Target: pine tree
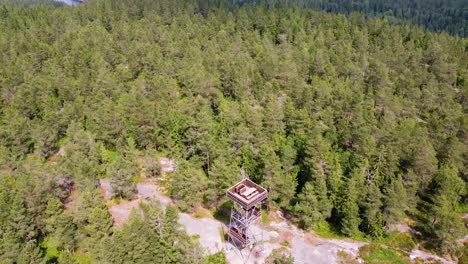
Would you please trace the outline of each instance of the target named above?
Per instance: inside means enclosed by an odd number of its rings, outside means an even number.
[[[223,156],[221,156],[215,160],[214,160],[209,172],[208,171],[209,181],[208,188],[212,193],[208,199],[215,202],[215,205],[218,205],[219,200],[223,198],[227,189],[239,180],[239,168],[233,163]]]
[[[148,153],[141,159],[142,164],[145,169],[147,177],[150,177],[155,178],[161,175],[161,165],[158,158],[155,153],[150,152],[146,152]]]
[[[40,249],[32,243],[27,243],[23,248],[17,258],[17,263],[20,264],[44,264],[45,262],[42,256]]]
[[[269,146],[263,146],[261,155],[265,157],[262,158],[264,166],[265,181],[264,185],[270,190],[269,196],[270,200],[274,202],[278,207],[288,208],[292,199],[293,199],[297,185],[296,175],[294,171],[289,173],[285,172],[282,168],[281,163],[279,158]]]
[[[87,234],[91,237],[93,241],[101,241],[104,237],[109,236],[112,232],[112,219],[110,214],[105,206],[98,207],[92,208],[90,215],[88,215],[87,225],[83,227],[85,228]]]
[[[202,203],[204,198],[204,192],[207,186],[207,178],[201,169],[199,169],[189,161],[183,161],[178,163],[178,167],[175,176],[171,180],[171,186],[170,191],[171,197],[175,198],[178,202],[177,204],[180,209],[184,211],[192,209],[196,206]]]
[[[380,190],[374,182],[368,185],[366,189],[366,195],[365,199],[363,203],[363,220],[362,225],[365,232],[369,234],[374,238],[378,238],[382,237],[384,233],[383,228],[383,218],[381,208],[383,206],[382,199],[383,197]]]
[[[73,250],[75,246],[75,237],[76,227],[73,223],[73,218],[69,215],[65,213],[62,207],[62,203],[54,197],[49,200],[48,205],[45,213],[47,218],[45,220],[46,225],[46,229],[49,235],[53,237],[59,241],[58,248],[60,250],[64,249],[67,250]]]
[[[407,196],[406,191],[404,187],[401,179],[396,179],[386,188],[385,193],[384,203],[385,207],[383,212],[383,216],[384,222],[387,227],[390,225],[399,223],[403,220],[405,216],[405,212],[407,209]]]
[[[295,211],[299,214],[300,218],[301,225],[306,228],[312,227],[313,228],[321,221],[325,220],[326,218],[330,217],[331,213],[332,205],[328,199],[327,194],[325,183],[322,177],[320,177],[313,183],[306,183],[302,191],[298,196],[298,202],[295,206]]]
[[[465,193],[464,183],[458,176],[458,172],[455,167],[448,165],[443,165],[439,170],[435,180],[436,182],[436,193],[432,198],[432,207],[428,215],[432,231],[438,242],[438,244],[442,252],[447,253],[452,253],[457,249],[456,240],[462,237],[466,231],[466,229],[460,217],[456,212],[456,208],[460,200],[460,196]]]
[[[67,251],[61,251],[57,259],[58,264],[76,264],[78,263],[71,252]]]
[[[360,226],[362,220],[359,214],[359,206],[361,203],[362,194],[363,190],[363,183],[364,179],[367,169],[366,162],[365,162],[354,169],[346,182],[343,186],[341,194],[341,200],[340,205],[338,210],[340,217],[340,229],[342,233],[348,236],[355,236],[360,234],[359,226]]]
[[[133,182],[133,178],[136,173],[136,169],[133,163],[125,158],[121,157],[112,164],[108,170],[107,174],[109,178],[115,194],[120,197],[131,197],[135,190],[135,183]]]
[[[35,228],[33,216],[29,213],[24,203],[24,201],[19,192],[16,192],[14,197],[12,199],[9,216],[9,222],[12,229],[15,233],[15,236],[19,239],[25,240],[26,241],[35,237]]]
[[[328,165],[328,169],[326,181],[327,185],[328,195],[329,199],[335,207],[337,207],[341,188],[342,188],[343,182],[343,173],[339,159],[337,154],[332,156],[331,160],[327,163]]]
[[[0,242],[0,262],[5,263],[13,263],[15,262],[18,255],[20,254],[21,250],[21,242],[16,233],[17,232],[11,231],[13,230],[4,229],[2,232]]]

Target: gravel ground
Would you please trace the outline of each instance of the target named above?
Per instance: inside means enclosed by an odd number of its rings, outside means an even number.
[[[146,179],[142,182],[138,183],[136,187],[137,191],[137,197],[140,199],[146,199],[155,198],[160,202],[163,207],[166,207],[167,205],[172,203],[172,199],[162,194],[157,185],[155,179]]]
[[[175,172],[176,168],[176,161],[165,157],[161,157],[160,156],[159,161],[161,165],[161,173],[164,174],[170,172]]]
[[[290,251],[295,260],[295,263],[311,263],[322,264],[337,263],[339,259],[337,255],[338,251],[345,251],[348,255],[356,257],[361,246],[365,245],[366,243],[349,240],[328,239],[319,237],[309,232],[306,232],[294,226],[289,224],[285,221],[282,222],[269,224],[273,227],[283,233],[288,233],[288,242],[290,246]]]
[[[224,249],[224,243],[221,237],[221,232],[223,224],[215,219],[207,218],[195,218],[185,213],[179,213],[179,223],[185,227],[188,234],[191,235],[198,235],[200,244],[207,250],[207,253],[212,254],[220,251]]]
[[[114,226],[120,228],[128,219],[132,210],[132,209],[137,208],[140,202],[139,198],[138,200],[128,201],[121,201],[119,204],[111,206],[109,210],[113,219],[113,222]]]
[[[114,195],[114,193],[109,179],[100,179],[99,182],[100,189],[104,199],[107,201],[111,199]]]

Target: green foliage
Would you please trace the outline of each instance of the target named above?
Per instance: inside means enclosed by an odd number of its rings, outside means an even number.
[[[144,156],[141,160],[141,162],[145,170],[147,176],[155,178],[161,175],[161,166],[159,160],[155,154],[153,153],[148,153],[148,154]]]
[[[340,232],[348,236],[359,236],[360,234],[359,226],[362,220],[359,216],[359,205],[361,196],[359,190],[363,190],[362,185],[364,179],[364,175],[366,168],[362,166],[356,168],[351,174],[349,179],[345,184],[341,192],[341,200],[339,209],[340,219]]]
[[[464,264],[468,263],[468,246],[465,242],[465,244],[462,248],[460,254],[460,256],[458,260],[460,264]]]
[[[171,177],[171,187],[170,191],[171,197],[175,198],[178,202],[177,204],[180,209],[184,211],[190,210],[197,206],[201,204],[204,198],[204,192],[207,186],[207,178],[202,170],[197,168],[192,162],[188,161],[184,161],[179,163],[176,173],[172,179]]]
[[[133,180],[137,172],[134,163],[128,160],[123,158],[119,158],[111,164],[107,171],[107,175],[110,179],[110,182],[116,196],[121,197],[131,197],[135,190],[135,181]]]
[[[289,253],[284,250],[284,248],[280,248],[278,249],[274,249],[270,255],[266,260],[266,263],[271,264],[292,264],[294,263],[294,259]]]
[[[42,241],[41,246],[41,247],[45,249],[45,258],[49,260],[53,260],[58,258],[60,254],[60,249],[59,251],[60,243],[59,238],[55,236],[49,236],[51,237],[47,237]]]
[[[307,7],[328,12],[341,13],[348,14],[351,18],[356,17],[356,12],[371,16],[384,17],[388,22],[396,24],[408,23],[422,26],[429,30],[438,32],[444,31],[466,37],[468,34],[466,11],[463,10],[464,2],[460,0],[450,0],[442,2],[435,0],[415,0],[410,2],[401,0],[392,1],[380,0],[369,1],[359,0],[350,2],[345,0],[304,0],[286,1],[274,0],[267,2],[271,4],[278,3],[296,4],[300,7]],[[250,0],[239,0],[244,3],[254,2]]]
[[[112,218],[106,206],[100,196],[99,190],[95,189],[94,186],[86,189],[81,192],[76,199],[74,206],[71,209],[73,220],[77,227],[77,238],[81,244],[81,248],[84,252],[88,252],[92,250],[98,242],[112,234]]]
[[[221,251],[219,252],[208,256],[204,259],[203,264],[227,264],[227,261],[225,255],[223,251]]]
[[[322,237],[330,238],[334,238],[339,239],[345,237],[339,232],[338,228],[337,228],[333,226],[328,222],[324,220],[322,220],[315,225],[317,226],[313,229],[316,234]]]
[[[298,202],[295,207],[295,211],[300,215],[301,226],[305,228],[309,228],[310,227],[315,228],[318,223],[324,220],[329,217],[331,212],[332,206],[328,200],[325,183],[322,176],[318,176],[318,179],[316,180],[315,189],[311,183],[306,183],[302,191],[298,196]]]
[[[406,252],[411,252],[416,246],[414,239],[410,233],[400,233],[392,232],[384,240],[388,245],[394,248],[399,249]]]
[[[457,212],[463,214],[468,214],[468,203],[460,203],[456,209]]]
[[[379,189],[375,183],[370,183],[367,187],[367,191],[365,199],[363,202],[363,221],[361,225],[363,230],[374,238],[378,238],[384,236],[383,223],[383,215],[381,211],[382,203],[382,195]]]
[[[443,252],[452,253],[457,250],[457,245],[456,240],[461,237],[466,233],[466,228],[460,216],[456,211],[457,204],[459,203],[460,197],[465,191],[464,184],[461,178],[459,178],[456,168],[446,165],[440,168],[440,169],[435,181],[435,194],[432,198],[433,203],[429,211],[430,213],[427,220],[429,222],[430,232],[436,237],[438,246]]]
[[[371,244],[363,246],[359,250],[359,255],[365,262],[369,264],[380,263],[387,263],[409,264],[410,260],[399,252],[382,246],[377,244]]]
[[[60,264],[78,264],[74,256],[71,252],[67,251],[61,251],[59,255],[58,254],[57,262]]]
[[[226,190],[234,184],[239,178],[239,170],[237,166],[231,161],[225,157],[222,156],[214,160],[208,172],[208,187],[211,192],[206,199],[209,201],[214,201],[216,205],[225,195]]]
[[[32,243],[27,243],[23,248],[20,253],[17,257],[17,262],[15,263],[22,264],[41,264],[45,263],[45,262],[42,256],[42,253],[39,247],[37,247]]]
[[[190,238],[180,235],[181,248],[174,248],[150,239],[142,234],[141,244],[134,243],[142,229],[161,239],[163,229],[154,228],[165,218],[155,209],[151,220],[135,218],[128,227],[114,233],[111,218],[96,186],[96,180],[108,177],[118,197],[132,197],[137,176],[158,177],[159,170],[156,153],[166,153],[178,160],[176,173],[167,175],[167,189],[181,210],[190,210],[201,204],[216,207],[223,216],[224,189],[240,179],[239,169],[243,168],[250,178],[269,189],[269,208],[285,210],[306,227],[313,227],[320,235],[382,238],[384,227],[400,222],[407,216],[414,216],[423,235],[443,252],[455,254],[454,241],[460,238],[465,229],[459,215],[467,201],[466,95],[468,80],[466,38],[427,32],[418,27],[392,26],[388,22],[413,21],[432,29],[444,29],[463,35],[466,29],[458,19],[463,17],[457,1],[445,4],[434,13],[434,1],[429,1],[423,11],[417,0],[412,7],[401,1],[385,3],[318,1],[319,8],[331,11],[358,10],[379,16],[388,11],[386,19],[370,18],[359,14],[337,15],[284,5],[239,6],[217,1],[103,0],[89,2],[76,8],[50,8],[43,5],[27,6],[0,3],[0,175],[0,262],[13,263],[22,253],[23,259],[39,259],[36,248],[40,243],[53,241],[63,261],[70,258],[66,252],[79,252],[85,262],[101,258],[94,245],[108,246],[124,259],[128,252],[116,242],[120,238],[142,255],[130,257],[142,262],[154,257],[158,260],[169,249],[172,262],[182,261],[179,255],[192,255]],[[115,257],[104,255],[102,259],[113,263]],[[431,21],[418,21],[429,16]]]
[[[149,204],[143,205],[143,214],[139,214],[133,211],[128,222],[119,230],[110,237],[103,239],[95,255],[95,261],[98,263],[154,263],[161,260],[166,263],[202,263],[202,252],[200,248],[180,227],[177,221],[177,209],[169,206],[164,212],[155,201]]]
[[[385,199],[384,219],[386,224],[389,225],[398,223],[404,219],[405,213],[404,213],[407,208],[407,196],[406,191],[403,185],[401,180],[396,180],[391,183],[388,187],[386,191]]]
[[[268,224],[270,221],[269,216],[268,218],[268,214],[266,210],[262,209],[261,212],[261,222],[264,224]]]
[[[46,224],[45,229],[49,234],[50,238],[47,244],[47,248],[51,247],[51,249],[55,248],[57,250],[67,250],[72,251],[75,247],[75,237],[76,227],[73,223],[73,218],[69,215],[64,212],[62,207],[62,203],[57,199],[51,198],[48,203],[47,208],[45,212],[46,216],[45,223]]]

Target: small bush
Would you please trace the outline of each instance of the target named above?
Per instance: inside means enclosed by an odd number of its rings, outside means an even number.
[[[409,264],[410,262],[408,258],[399,252],[395,250],[389,249],[377,244],[370,244],[360,248],[359,251],[360,256],[366,263],[371,264]]]
[[[220,251],[220,252],[207,256],[203,262],[203,264],[225,264],[227,263],[225,255],[223,251]]]
[[[416,244],[413,239],[410,233],[398,233],[393,236],[393,238],[389,240],[388,244],[392,247],[400,249],[404,251],[410,252],[411,251],[415,248]]]
[[[272,253],[267,258],[265,262],[265,263],[270,264],[293,264],[294,262],[294,258],[287,252],[285,248],[280,248],[272,251]]]

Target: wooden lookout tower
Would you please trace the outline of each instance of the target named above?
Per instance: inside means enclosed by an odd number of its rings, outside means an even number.
[[[234,206],[231,211],[230,223],[228,229],[228,241],[241,248],[252,245],[255,241],[255,237],[249,228],[261,215],[260,205],[267,199],[267,190],[249,179],[245,178],[227,190],[227,197],[231,199],[234,203]]]

